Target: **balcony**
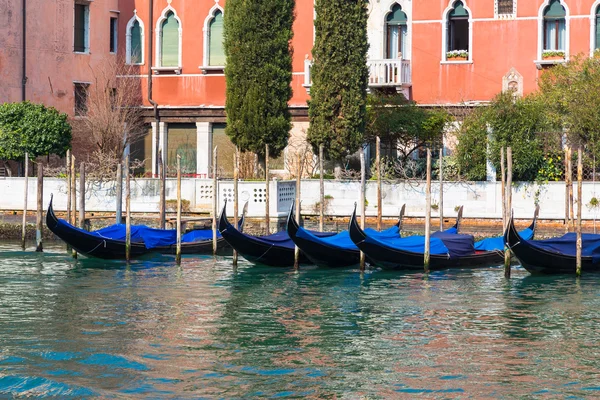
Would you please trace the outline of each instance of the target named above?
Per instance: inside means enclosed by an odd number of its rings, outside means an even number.
[[[398,92],[411,86],[411,67],[410,60],[390,59],[383,59],[379,60],[368,60],[367,63],[369,70],[369,88],[374,88],[395,87]],[[304,67],[304,86],[309,94],[312,83],[311,71],[312,67],[312,60],[306,59]]]

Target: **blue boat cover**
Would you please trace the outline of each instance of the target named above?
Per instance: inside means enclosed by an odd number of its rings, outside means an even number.
[[[542,240],[530,240],[526,242],[534,247],[559,254],[562,254],[575,257],[576,255],[576,233],[568,233],[560,237]],[[582,234],[582,256],[591,257],[594,263],[600,261],[600,234]]]
[[[435,232],[430,239],[430,254],[435,255],[446,255],[450,258],[472,255],[474,252],[474,239],[472,235],[467,235],[452,233],[445,232]],[[404,238],[399,238],[382,240],[369,236],[364,241],[394,250],[398,250],[422,254],[424,253],[425,243],[425,236],[412,236]]]
[[[344,231],[328,237],[318,237],[313,233],[300,227],[296,235],[300,238],[314,242],[345,250],[359,250],[358,248],[350,238],[348,231]],[[399,237],[399,227],[394,226],[381,232],[370,228],[365,229],[365,232],[369,235],[382,240],[391,239]]]
[[[146,248],[150,249],[161,246],[165,246],[176,245],[177,239],[177,229],[166,230],[151,228],[144,225],[131,225],[131,242],[144,243]],[[71,225],[63,219],[59,219],[57,223],[86,234],[108,239],[124,241],[126,238],[126,224],[114,224],[98,230],[89,232]],[[182,236],[182,243],[189,243],[199,241],[212,239],[212,230],[206,229],[192,231]],[[219,238],[221,234],[217,232]]]
[[[475,250],[480,251],[494,251],[498,250],[501,251],[504,249],[504,239],[502,235],[498,237],[486,238],[475,243]],[[532,229],[528,228],[523,230],[518,234],[524,239],[527,240],[531,240],[534,233]]]
[[[252,236],[246,235],[253,239],[271,246],[276,246],[291,249],[295,249],[295,244],[291,239],[286,231],[281,231],[274,234],[269,235],[265,236]],[[309,231],[317,237],[326,237],[336,235],[332,232],[319,232]]]

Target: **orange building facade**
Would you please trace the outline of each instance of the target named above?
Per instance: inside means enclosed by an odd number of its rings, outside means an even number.
[[[78,82],[89,84],[89,71],[101,58],[120,55],[135,67],[143,95],[146,119],[152,128],[144,144],[136,149],[140,157],[148,158],[147,168],[156,173],[156,142],[168,164],[174,163],[176,154],[185,153],[187,173],[206,177],[210,171],[211,150],[216,143],[223,148],[227,141],[224,134],[225,75],[222,45],[224,0],[96,0],[90,1],[56,0],[52,1],[28,0],[34,11],[27,17],[38,27],[29,29],[30,38],[27,91],[29,99],[56,106],[62,111],[74,114],[76,95],[74,87]],[[540,73],[554,64],[565,62],[577,54],[592,55],[600,45],[600,0],[370,0],[368,5],[369,71],[369,89],[393,88],[421,105],[454,106],[484,103],[500,92],[510,90],[522,95],[535,91]],[[301,140],[308,126],[307,101],[310,97],[312,48],[314,37],[314,3],[310,0],[297,0],[294,23],[292,97],[289,105],[293,118],[292,141]],[[20,88],[19,55],[19,8],[22,0],[8,0],[14,11],[0,30],[0,101],[18,101]],[[77,42],[78,5],[87,5],[87,33]],[[117,31],[112,33],[114,17]]]

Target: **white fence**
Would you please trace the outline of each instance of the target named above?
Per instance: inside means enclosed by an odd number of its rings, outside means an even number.
[[[475,182],[465,183],[445,182],[444,187],[444,216],[450,217],[455,216],[457,207],[464,204],[464,216],[474,218],[501,218],[501,193],[500,182]],[[564,182],[554,182],[543,185],[521,183],[517,182],[513,188],[513,207],[516,218],[531,218],[536,199],[541,206],[540,217],[546,219],[564,219],[565,187]],[[395,184],[384,184],[382,195],[382,212],[384,216],[396,216],[402,204],[406,204],[406,214],[412,216],[424,216],[425,186],[423,182],[408,182]],[[347,216],[353,211],[354,203],[359,201],[359,182],[326,180],[325,193],[328,197],[326,214],[336,216]],[[159,200],[159,180],[143,178],[132,181],[131,205],[134,212],[157,212]],[[190,201],[191,210],[209,212],[212,208],[213,185],[211,180],[201,179],[182,179],[182,198]],[[115,182],[88,183],[86,189],[86,212],[114,212],[116,196]],[[269,212],[274,217],[286,215],[295,197],[295,181],[271,181]],[[239,201],[240,213],[245,201],[249,202],[248,215],[257,217],[265,215],[265,182],[239,182]],[[0,178],[0,210],[19,210],[23,209],[24,187],[24,178]],[[54,205],[57,210],[66,210],[66,183],[65,179],[45,178],[44,183],[44,206],[48,205],[50,194],[54,194]],[[317,212],[319,199],[319,180],[303,180],[301,188],[302,212],[307,215]],[[583,182],[583,218],[590,219],[600,216],[600,208],[590,206],[590,200],[595,197],[600,198],[600,186],[592,182]],[[376,181],[368,181],[366,195],[368,215],[377,215]],[[220,181],[218,185],[218,208],[222,207],[225,199],[233,200],[233,181]],[[29,178],[28,210],[35,210],[37,185],[35,178]],[[174,200],[176,196],[176,181],[168,178],[166,188],[167,200]],[[432,185],[432,201],[439,205],[439,184]],[[232,214],[233,206],[230,200],[227,213]],[[437,216],[439,211],[434,211],[433,216]]]

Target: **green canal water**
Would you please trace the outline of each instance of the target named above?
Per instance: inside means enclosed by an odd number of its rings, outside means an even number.
[[[86,398],[300,398],[600,398],[600,291],[598,275],[548,277],[533,277],[518,267],[510,280],[504,280],[501,268],[471,269],[436,272],[426,278],[421,274],[349,269],[329,270],[306,266],[299,271],[252,266],[242,261],[236,270],[228,257],[185,257],[179,267],[170,256],[138,261],[127,267],[124,263],[70,258],[60,245],[50,245],[44,254],[20,251],[16,243],[0,243],[0,398],[25,397]]]

